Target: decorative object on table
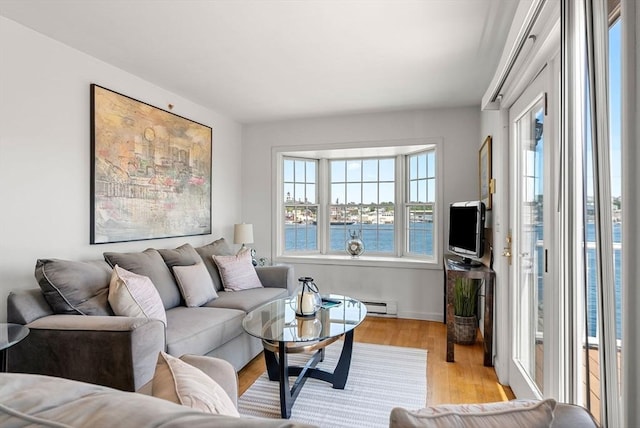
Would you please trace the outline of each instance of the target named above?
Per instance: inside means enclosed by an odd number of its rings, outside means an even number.
[[[258,262],[258,266],[262,267],[263,266],[269,266],[270,264],[270,262],[268,258],[266,257],[263,257],[259,258],[257,262]]]
[[[295,307],[295,313],[297,317],[314,317],[318,309],[322,308],[322,299],[319,293],[319,290],[312,277],[300,277],[299,282],[301,283],[296,292]]]
[[[311,340],[318,339],[320,334],[322,330],[322,324],[320,320],[316,317],[308,318],[297,317],[296,319],[297,333],[298,337],[303,340]]]
[[[234,224],[234,244],[241,244],[241,248],[239,250],[237,254],[239,254],[249,248],[245,244],[250,244],[254,242],[253,233],[253,224],[240,223],[242,224]],[[253,266],[257,266],[257,262],[255,258],[256,250],[252,248],[250,249],[252,262]]]
[[[456,343],[461,344],[471,344],[475,343],[477,336],[477,330],[478,322],[476,314],[476,310],[479,287],[479,280],[470,278],[457,278],[454,287],[454,314]]]
[[[482,202],[484,202],[487,210],[492,210],[492,193],[494,193],[494,182],[492,178],[492,140],[491,136],[487,136],[480,149],[479,154],[479,197]]]
[[[349,232],[350,238],[346,242],[346,251],[352,258],[356,258],[362,254],[363,254],[365,249],[364,244],[361,238],[361,231],[357,230],[351,231],[350,229]]]
[[[91,123],[90,244],[97,244],[173,237],[211,234],[211,195],[212,129],[206,126],[102,87],[91,84]]]

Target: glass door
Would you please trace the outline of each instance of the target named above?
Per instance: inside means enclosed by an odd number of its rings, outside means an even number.
[[[543,71],[510,109],[511,145],[513,149],[512,170],[512,208],[511,218],[513,241],[513,260],[511,276],[512,326],[512,359],[510,363],[510,383],[517,397],[541,397],[544,391],[545,375],[545,332],[548,322],[545,322],[545,291],[549,270],[551,233],[548,225],[550,220],[548,203],[554,199],[549,197],[551,170],[548,159],[550,135],[547,128],[546,95],[544,88],[546,72]]]

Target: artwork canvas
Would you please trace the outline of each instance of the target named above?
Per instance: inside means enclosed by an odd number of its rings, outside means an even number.
[[[212,132],[211,128],[97,85],[91,84],[91,188],[90,243],[95,244],[207,234],[211,234],[211,184]]]
[[[492,191],[491,187],[492,175],[492,154],[491,149],[492,141],[491,136],[487,136],[483,143],[479,152],[479,196],[481,201],[484,202],[487,210],[492,210]]]

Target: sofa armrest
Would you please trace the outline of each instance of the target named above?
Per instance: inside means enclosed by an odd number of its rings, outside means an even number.
[[[256,267],[256,271],[261,282],[264,287],[281,288],[287,288],[289,296],[292,294],[296,286],[294,275],[294,267],[287,265],[277,265],[273,266],[264,266]]]
[[[41,317],[49,315],[53,315],[53,311],[47,302],[42,292],[38,287],[32,289],[13,291],[9,293],[7,300],[7,322],[25,325]]]
[[[49,315],[38,319],[28,324],[30,332],[26,338],[8,350],[8,371],[54,376],[103,385],[127,391],[134,391],[152,378],[159,352],[165,350],[165,328],[161,321],[148,319],[111,316]]]

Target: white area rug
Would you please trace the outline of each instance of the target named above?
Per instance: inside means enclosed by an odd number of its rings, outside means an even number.
[[[352,358],[348,380],[344,390],[333,389],[330,383],[308,378],[293,406],[291,420],[314,424],[325,428],[356,427],[388,427],[390,411],[394,407],[403,407],[409,409],[416,409],[426,406],[426,363],[427,351],[422,349],[396,347],[354,342]],[[279,386],[277,381],[269,381],[266,372],[238,399],[239,414],[273,418],[280,418],[279,396]],[[327,347],[324,361],[319,363],[317,367],[333,372],[342,348],[342,340]],[[307,355],[291,354],[289,358],[290,365],[304,365],[299,363],[301,357],[308,359]],[[293,384],[295,378],[291,377],[289,382]]]

